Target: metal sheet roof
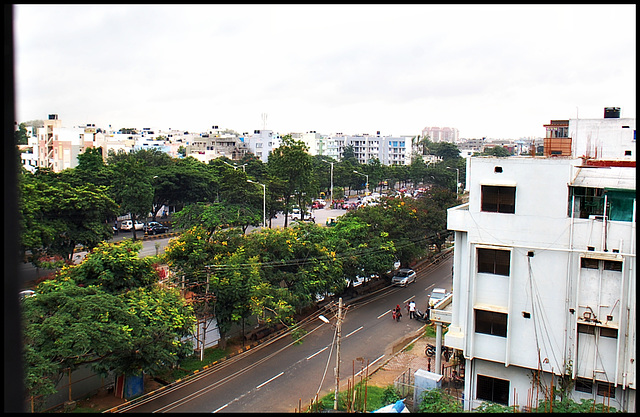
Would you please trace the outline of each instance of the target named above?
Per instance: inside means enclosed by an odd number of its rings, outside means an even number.
[[[580,167],[574,179],[570,185],[574,186],[594,188],[606,188],[632,190],[636,190],[636,169],[627,167]]]

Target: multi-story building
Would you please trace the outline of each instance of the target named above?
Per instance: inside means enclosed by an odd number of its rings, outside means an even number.
[[[459,139],[459,131],[457,128],[443,127],[426,127],[421,131],[422,137],[428,136],[432,142],[441,142],[458,143]]]
[[[635,119],[624,121],[606,118],[578,121],[583,126],[571,134],[573,149],[585,154],[545,157],[472,157],[467,160],[467,179],[468,203],[448,209],[448,227],[455,235],[451,323],[445,338],[446,345],[462,351],[465,361],[464,410],[472,410],[485,400],[512,406],[534,407],[554,388],[561,388],[573,400],[589,399],[626,411],[635,412],[636,384],[635,360],[636,356],[636,182],[635,157],[625,153],[635,142]],[[591,158],[588,152],[597,148],[599,159]]]
[[[222,157],[226,157],[233,160],[239,160],[247,153],[248,149],[238,136],[230,133],[225,133],[216,126],[212,126],[210,132],[202,133],[197,137],[192,138],[186,148],[186,155],[191,156],[207,164],[210,160]]]
[[[244,134],[239,138],[248,151],[252,153],[264,163],[267,163],[269,155],[272,151],[280,146],[281,140],[280,135],[270,130],[254,130],[253,134]]]

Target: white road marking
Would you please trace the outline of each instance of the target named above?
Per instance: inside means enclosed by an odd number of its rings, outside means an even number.
[[[433,284],[428,287],[426,289],[425,287],[425,291],[427,291],[436,286],[434,285],[436,284]]]
[[[360,326],[360,327],[356,329],[350,333],[345,336],[345,338],[346,338],[358,331],[362,329],[363,327],[364,326]]]
[[[280,376],[284,374],[284,372],[281,372],[281,373],[275,376],[256,387],[256,389],[258,389],[272,381]]]
[[[412,299],[416,297],[414,296],[416,295],[412,296],[409,298],[403,301],[404,304],[405,302],[405,304]]]
[[[377,317],[377,319],[379,319],[384,316],[391,312],[391,310],[387,310],[387,311]]]
[[[214,411],[212,411],[212,413],[216,413],[225,408],[230,404],[228,403],[220,407]]]
[[[325,347],[319,351],[310,356],[305,359],[308,360],[324,351],[324,350],[328,349],[328,346]]]

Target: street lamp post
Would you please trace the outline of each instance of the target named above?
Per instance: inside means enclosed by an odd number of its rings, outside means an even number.
[[[331,207],[331,204],[333,204],[334,199],[333,192],[333,172],[334,162],[323,161],[330,164],[331,165],[330,186],[330,194],[331,202],[328,206]]]
[[[369,185],[368,174],[364,174],[354,170],[353,172],[357,174],[362,175],[366,177],[365,194],[366,195],[368,195],[369,190],[368,185]]]
[[[342,310],[343,304],[342,297],[340,297],[338,303],[338,309],[336,327],[336,364],[335,381],[334,404],[334,410],[338,410],[339,379],[340,369],[340,352],[341,334],[342,314]],[[325,316],[320,315],[319,317],[324,323],[329,323],[329,320],[324,317]]]
[[[266,185],[247,179],[247,182],[257,184],[262,186],[263,188],[263,228],[266,228]]]
[[[456,200],[458,200],[459,186],[459,169],[457,168],[447,167],[447,169],[455,169],[456,171]]]

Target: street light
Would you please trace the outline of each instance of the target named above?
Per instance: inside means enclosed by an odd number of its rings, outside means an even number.
[[[334,162],[324,161],[323,159],[323,162],[328,163],[331,165],[331,180],[330,185],[331,203],[329,204],[329,208],[333,203],[334,199],[333,194],[333,172]]]
[[[247,179],[247,182],[257,184],[262,186],[263,188],[263,228],[266,228],[266,185],[264,184]]]
[[[361,173],[355,170],[353,172],[357,174],[365,176],[366,178],[365,195],[368,195],[368,190],[369,192],[368,186],[369,182],[368,177],[370,177],[366,174]]]
[[[336,327],[336,370],[335,375],[336,377],[335,382],[334,405],[334,410],[338,410],[339,379],[340,367],[340,352],[341,334],[342,314],[342,310],[343,304],[342,297],[340,297],[338,303],[338,309]],[[322,315],[319,315],[319,319],[328,324],[330,323],[328,319]]]
[[[458,199],[459,185],[459,170],[458,168],[446,167],[448,169],[455,169],[456,171],[456,200]]]
[[[224,163],[230,166],[236,170],[237,170],[238,166],[231,164],[225,161],[221,161]],[[246,172],[245,167],[248,164],[244,164],[240,166],[243,168],[243,172]]]

